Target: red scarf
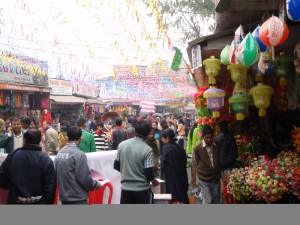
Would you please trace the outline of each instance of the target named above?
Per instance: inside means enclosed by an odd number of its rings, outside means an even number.
[[[96,130],[97,135],[101,136],[103,134],[103,130],[99,131],[101,130]]]

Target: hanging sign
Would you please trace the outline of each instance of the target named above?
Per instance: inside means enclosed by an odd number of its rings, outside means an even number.
[[[202,67],[202,61],[201,50],[201,46],[199,45],[195,45],[197,46],[192,47],[192,59],[193,69],[195,69],[199,67]]]
[[[0,80],[9,83],[17,83],[28,84],[38,86],[48,86],[48,67],[47,62],[34,59],[29,57],[3,51],[0,51]]]
[[[99,97],[100,89],[96,87],[86,83],[77,81],[74,81],[73,84],[73,94],[76,94],[80,96],[95,98]]]
[[[56,95],[66,95],[71,96],[72,94],[72,82],[63,80],[55,79],[49,79],[49,85],[52,89],[51,94]]]

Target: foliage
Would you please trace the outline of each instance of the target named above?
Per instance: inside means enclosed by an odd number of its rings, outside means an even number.
[[[158,0],[157,3],[159,7],[161,15],[167,30],[174,28],[181,33],[180,41],[183,43],[187,43],[187,42],[198,38],[207,35],[206,30],[210,32],[214,31],[214,1],[210,0],[192,0],[194,1],[186,0]]]

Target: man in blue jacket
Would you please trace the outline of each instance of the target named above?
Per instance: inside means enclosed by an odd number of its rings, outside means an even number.
[[[45,153],[44,153],[39,145],[41,138],[41,132],[37,129],[31,128],[24,135],[24,146],[15,150],[8,154],[7,158],[4,161],[0,168],[0,187],[7,189],[9,189],[7,204],[53,204],[55,196],[56,184],[56,177],[52,159]]]

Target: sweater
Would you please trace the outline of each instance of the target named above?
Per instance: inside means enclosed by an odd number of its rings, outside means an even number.
[[[135,137],[124,141],[119,144],[118,149],[118,154],[117,158],[119,158],[120,163],[121,181],[123,190],[134,191],[142,191],[150,189],[150,184],[146,177],[144,170],[145,168],[145,162],[147,158],[148,154],[152,153],[152,148],[144,142],[141,138]],[[151,160],[152,164],[147,165],[147,169],[153,167],[153,163]]]
[[[94,138],[93,134],[90,133],[83,129],[82,130],[82,139],[79,146],[80,150],[85,153],[92,152],[96,152],[96,147]]]
[[[202,140],[198,145],[197,144],[193,150],[192,160],[193,168],[195,168],[198,179],[202,180],[207,181],[215,179],[220,179],[221,172],[220,161],[220,150],[219,143],[215,142],[214,142],[212,147],[213,149],[213,160],[214,168],[211,164],[207,149],[205,145]]]

